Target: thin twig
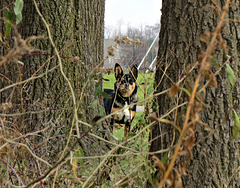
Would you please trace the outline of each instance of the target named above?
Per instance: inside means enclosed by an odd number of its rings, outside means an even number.
[[[21,143],[15,142],[11,140],[4,138],[3,138],[6,142],[18,145],[25,147],[31,154],[31,155],[40,161],[46,164],[51,167],[53,166],[51,165],[46,161],[39,157],[31,151],[31,149],[26,145]]]
[[[18,82],[7,86],[1,89],[0,88],[0,93],[6,90],[16,86],[19,85],[20,85],[27,82],[40,78],[44,76],[50,72],[51,72],[58,68],[60,66],[58,65],[56,66],[42,74],[39,75],[35,77],[32,77],[23,81]]]

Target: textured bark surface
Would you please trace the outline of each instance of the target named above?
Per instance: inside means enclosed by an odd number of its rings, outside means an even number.
[[[103,57],[104,16],[105,0],[92,1],[94,0],[75,0],[71,1],[53,0],[45,0],[43,1],[37,1],[40,11],[46,20],[50,27],[52,37],[55,44],[62,57],[63,69],[73,88],[76,96],[79,115],[80,119],[91,124],[93,119],[98,113],[98,108],[88,109],[89,104],[95,100],[94,94],[96,82],[95,80],[101,81],[101,74],[89,74],[101,61]],[[21,116],[22,120],[19,126],[19,130],[28,132],[34,130],[41,129],[48,126],[52,129],[52,134],[47,136],[58,136],[53,143],[49,142],[55,149],[51,151],[57,154],[64,147],[66,139],[72,123],[74,111],[72,96],[68,85],[66,81],[63,77],[58,67],[43,77],[29,82],[22,88],[23,85],[18,86],[14,92],[13,99],[14,108],[12,113],[19,112],[34,112],[43,111],[39,113],[32,113]],[[36,55],[24,55],[21,61],[25,64],[21,68],[22,76],[22,80],[29,78],[43,65],[37,75],[44,73],[59,64],[53,48],[48,37],[46,27],[37,12],[32,0],[24,0],[23,21],[19,24],[17,28],[23,39],[25,39],[30,36],[43,36],[44,38],[32,42],[32,44],[37,50],[33,53]],[[4,75],[11,79],[13,83],[19,81],[19,72],[16,63],[8,64],[0,72]],[[81,140],[81,146],[88,155],[92,152],[89,146],[93,143],[88,137]],[[0,94],[0,99],[1,103],[7,101],[9,96],[13,90],[12,88]],[[5,87],[10,84],[6,79],[1,78],[1,88]],[[90,80],[86,87],[81,101],[79,101],[81,95],[82,89],[88,78]],[[84,126],[80,124],[80,133],[84,134],[88,129]],[[0,2],[0,9],[12,2],[6,1]],[[1,21],[1,33],[4,33],[5,28],[5,24]],[[1,55],[6,55],[6,48],[0,48]],[[63,141],[62,147],[60,143],[58,150],[54,144],[59,143]],[[5,17],[6,10],[1,11],[1,17]],[[22,106],[21,103],[21,93],[23,97]],[[13,10],[13,6],[10,6],[10,10]]]
[[[210,88],[207,89],[205,101],[206,106],[203,110],[201,117],[202,121],[208,124],[214,130],[214,134],[212,135],[202,129],[201,126],[197,127],[196,140],[197,143],[193,150],[193,158],[188,168],[188,175],[183,178],[184,186],[189,188],[198,187],[240,187],[239,172],[235,173],[240,164],[239,159],[240,139],[232,140],[232,133],[233,124],[232,117],[232,109],[234,109],[240,114],[239,108],[240,98],[239,72],[240,60],[240,23],[231,21],[225,22],[225,26],[222,30],[222,36],[229,48],[229,52],[221,49],[216,51],[216,62],[212,69],[214,73],[227,59],[227,55],[231,56],[230,65],[233,69],[237,78],[236,86],[233,88],[226,77],[225,66],[217,77],[218,86],[216,89]],[[200,50],[206,50],[206,43],[200,42],[200,36],[207,32],[213,31],[219,21],[216,12],[219,14],[219,10],[211,8],[212,2],[203,0],[195,1],[184,0],[178,1],[167,0],[163,2],[161,24],[161,28],[159,40],[158,64],[156,74],[157,92],[160,92],[171,87],[172,83],[176,83],[186,72],[187,66],[192,66],[197,60]],[[168,125],[158,124],[152,128],[152,137],[157,139],[153,141],[151,146],[150,151],[155,151],[167,148],[171,145],[173,138],[174,140],[173,128]],[[163,115],[175,105],[170,97],[167,95],[162,95],[157,98],[158,108],[159,115]],[[240,14],[239,1],[232,1],[226,19],[239,19]],[[224,5],[225,1],[216,0],[216,2],[221,9]],[[162,78],[164,69],[167,75]],[[161,154],[157,157],[163,157]],[[175,137],[178,138],[177,132]],[[174,117],[167,117],[170,119]],[[229,185],[226,184],[230,181]]]

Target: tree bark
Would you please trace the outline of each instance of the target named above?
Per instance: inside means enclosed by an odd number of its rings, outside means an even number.
[[[226,76],[225,67],[217,76],[218,88],[208,88],[206,92],[204,109],[201,113],[201,120],[208,125],[214,130],[213,134],[206,131],[199,125],[196,128],[195,137],[196,141],[193,150],[193,157],[187,169],[187,175],[183,179],[183,187],[239,187],[240,183],[238,174],[239,160],[239,139],[233,140],[232,135],[233,124],[232,113],[233,108],[239,114],[240,93],[239,78],[240,73],[239,69],[240,51],[240,35],[239,22],[229,21],[225,21],[221,33],[225,42],[230,50],[217,49],[214,57],[212,69],[214,73],[227,61],[227,55],[231,56],[230,65],[233,69],[237,78],[236,85],[232,87]],[[213,2],[203,0],[197,1],[186,1],[188,0],[176,1],[168,0],[163,2],[161,22],[161,29],[159,37],[159,46],[157,67],[155,81],[157,86],[156,93],[163,91],[171,87],[173,83],[177,83],[180,79],[198,60],[200,52],[206,50],[207,43],[200,41],[201,36],[205,33],[213,31],[217,25],[219,20],[220,10],[214,6]],[[151,144],[150,151],[154,152],[162,149],[169,148],[174,140],[173,146],[177,142],[179,135],[171,126],[162,123],[155,125],[152,129],[152,139],[156,139]],[[158,116],[163,115],[176,105],[176,101],[169,97],[169,93],[157,97],[156,101],[158,105]],[[237,20],[240,14],[239,1],[232,1],[225,19]],[[222,9],[226,1],[218,0],[215,3]],[[167,117],[170,119],[175,119],[176,111]],[[192,81],[193,84],[199,71],[194,71],[195,77]],[[184,107],[177,111],[185,112]],[[156,155],[161,159],[163,155]],[[176,166],[182,162],[178,161]],[[179,100],[179,104],[184,101]],[[180,125],[185,119],[182,119]]]
[[[17,25],[17,29],[23,40],[31,36],[41,36],[45,39],[37,39],[31,42],[36,50],[28,54],[24,54],[21,60],[25,65],[22,65],[9,61],[0,67],[0,87],[3,88],[17,82],[46,73],[43,77],[29,81],[6,90],[0,93],[0,103],[7,103],[12,102],[13,106],[7,113],[22,113],[22,115],[10,117],[6,117],[9,127],[17,128],[19,134],[23,134],[42,129],[47,128],[48,131],[44,131],[35,136],[31,136],[31,148],[35,147],[33,152],[51,163],[57,162],[52,157],[60,157],[59,153],[63,151],[72,125],[74,117],[74,108],[77,108],[78,118],[84,122],[91,124],[94,117],[99,115],[99,100],[96,108],[89,108],[90,103],[99,98],[97,91],[101,90],[101,74],[96,71],[92,71],[103,59],[104,20],[105,0],[75,0],[71,1],[51,0],[36,1],[40,11],[50,28],[51,35],[62,60],[63,70],[69,81],[76,97],[76,107],[73,103],[73,99],[69,86],[60,71],[58,59],[49,38],[46,27],[36,10],[33,0],[24,0],[23,19],[21,23]],[[98,148],[92,146],[97,140],[86,135],[88,131],[99,134],[96,126],[90,129],[85,125],[79,123],[80,136],[84,136],[80,141],[80,146],[86,155],[95,155]],[[12,33],[5,41],[10,45],[7,52],[7,45],[0,45],[0,56],[5,56],[8,52],[14,46],[12,37],[16,35],[16,31],[12,28]],[[13,14],[13,3],[4,0],[0,4],[0,10],[8,5]],[[3,37],[5,30],[5,22],[0,22],[1,29],[0,31]],[[6,8],[0,12],[1,17],[6,17]],[[77,133],[73,131],[70,144],[71,145]],[[55,67],[57,68],[49,72],[47,72]]]
[[[64,2],[56,0],[54,1],[43,1],[39,2],[39,8],[45,18],[51,29],[51,34],[53,35],[53,39],[58,49],[63,60],[64,71],[71,82],[72,86],[76,90],[76,94],[80,94],[82,90],[81,89],[85,83],[84,79],[88,78],[90,71],[100,63],[103,57],[103,44],[104,14],[104,0],[94,1],[83,1],[85,0],[78,1]],[[25,11],[26,15],[23,22],[22,33],[23,36],[30,36],[31,34],[38,35],[43,35],[47,37],[46,29],[40,17],[36,13],[35,8],[32,1],[27,1],[25,7]],[[57,76],[54,73],[48,77],[49,82],[46,86],[53,93],[49,93],[52,99],[58,99],[60,96],[62,101],[57,102],[60,108],[66,105],[71,106],[71,97],[69,98],[69,92],[66,93],[65,87],[69,91],[69,87],[67,87],[66,82],[61,75]],[[88,108],[86,108],[93,100],[94,87],[91,88],[87,87],[85,91],[86,91],[80,108],[83,114],[88,113],[86,120],[90,121],[96,115],[97,111],[92,111],[88,112]],[[36,46],[39,50],[39,46],[44,49],[44,52],[51,54],[55,54],[53,47],[51,45],[49,40],[41,41]],[[33,56],[33,61],[27,68],[31,68],[39,62],[41,63],[48,58],[41,55],[37,57]],[[42,87],[32,88],[35,92],[38,88],[40,91],[33,97],[33,101],[37,100],[38,96],[44,94],[47,99],[46,93],[40,89],[47,89],[43,83],[38,84]],[[48,64],[53,64],[48,68],[50,68],[58,64],[56,57]],[[59,74],[59,70],[56,70],[56,74]],[[32,75],[30,71],[29,76]],[[32,19],[33,16],[36,19]]]

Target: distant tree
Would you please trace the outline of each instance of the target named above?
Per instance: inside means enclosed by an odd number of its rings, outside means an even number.
[[[130,45],[128,44],[121,44],[120,46],[120,50],[122,65],[126,68],[127,68],[127,64],[131,65],[132,64],[139,64],[146,53],[149,47],[152,43],[154,39],[159,31],[159,24],[155,24],[154,26],[148,26],[148,25],[143,28],[143,25],[139,28],[135,27],[133,27],[129,24],[128,24],[126,32],[122,35],[125,35],[131,38],[140,40],[143,44],[144,45],[137,45],[134,43]],[[156,56],[156,51],[157,44],[155,44],[156,47],[154,47],[147,57],[145,63],[148,65],[145,67],[148,67],[150,63],[151,63]]]
[[[240,187],[239,172],[240,161],[239,156],[240,139],[233,140],[233,127],[234,123],[232,118],[233,108],[239,116],[240,92],[239,79],[238,77],[234,87],[232,87],[226,75],[224,62],[227,62],[239,77],[240,55],[239,20],[235,20],[240,17],[240,6],[239,1],[231,1],[229,8],[222,7],[230,1],[219,0],[211,1],[183,1],[163,0],[162,5],[161,29],[159,37],[159,43],[158,60],[155,80],[156,84],[156,93],[163,91],[169,88],[186,74],[188,82],[181,82],[180,87],[186,88],[191,95],[194,82],[199,72],[194,70],[193,78],[187,73],[197,61],[201,64],[204,53],[201,55],[200,51],[205,52],[214,32],[221,31],[213,44],[211,53],[208,54],[208,64],[212,58],[211,65],[214,66],[210,69],[206,67],[207,71],[202,77],[206,76],[205,79],[201,79],[200,85],[197,90],[203,89],[203,93],[195,98],[196,103],[192,104],[191,118],[199,116],[202,121],[210,126],[213,132],[203,130],[204,126],[198,124],[194,130],[194,135],[188,134],[193,140],[195,144],[193,148],[193,157],[188,166],[184,168],[175,175],[182,174],[185,169],[188,175],[183,177],[183,188],[204,187],[212,188],[215,187]],[[172,153],[175,151],[179,136],[179,132],[169,124],[160,123],[152,127],[152,140],[150,151],[153,152],[163,149],[170,148],[168,166],[172,159]],[[174,100],[167,93],[157,97],[158,113],[159,117],[182,103],[181,97]],[[182,125],[185,120],[186,106],[174,110],[167,118],[174,121],[176,127],[183,128]],[[217,31],[215,28],[219,22],[220,16],[225,11],[227,11],[223,25]],[[208,88],[205,91],[202,84],[206,83],[206,79],[210,79],[210,85],[215,86],[217,80],[217,88]],[[182,167],[181,159],[187,159],[179,154],[174,168]],[[222,65],[224,67],[215,78],[211,72],[215,73]],[[163,159],[164,155],[157,154],[158,159]],[[203,109],[195,109],[198,103]],[[184,137],[184,141],[187,146],[188,138]],[[227,52],[225,44],[229,47]],[[180,93],[178,97],[185,96]],[[181,149],[185,148],[183,143]],[[228,62],[228,55],[231,57]],[[189,119],[189,122],[196,124]],[[190,123],[187,127],[191,127]]]
[[[154,39],[159,32],[160,30],[160,24],[156,23],[156,24],[152,26],[150,25],[146,25],[144,29],[145,31],[144,35],[145,35],[146,40],[149,40]]]
[[[105,28],[105,38],[109,39],[110,38],[120,37],[125,35],[131,38],[135,39],[139,39],[143,44],[144,45],[137,45],[134,43],[130,44],[132,45],[126,44],[121,44],[119,48],[119,50],[121,58],[121,64],[125,69],[127,68],[127,64],[131,65],[134,64],[139,64],[147,51],[149,47],[158,33],[160,28],[160,24],[158,23],[152,26],[148,25],[144,26],[142,24],[139,28],[131,26],[131,24],[127,24],[127,27],[125,32],[122,31],[123,21],[124,20],[120,20],[118,23],[118,28],[113,28],[109,26]],[[156,54],[157,44],[156,43],[152,50],[147,57],[145,63],[145,64],[147,68],[156,56]]]
[[[106,39],[110,39],[113,31],[113,27],[111,26],[106,26],[104,30],[104,38]]]
[[[117,34],[118,36],[122,36],[122,28],[124,21],[125,20],[121,19],[119,20],[118,21],[117,26],[118,26],[117,30]]]
[[[139,64],[139,63],[145,54],[146,52],[146,45],[136,45],[135,43],[130,44],[132,45],[126,44],[121,44],[120,47],[121,51],[120,52],[122,64],[125,68],[127,68],[127,64],[129,64],[129,66],[133,64]],[[131,38],[140,40],[144,44],[145,40],[143,34],[140,30],[140,29],[134,27],[128,26],[127,28],[126,35]]]

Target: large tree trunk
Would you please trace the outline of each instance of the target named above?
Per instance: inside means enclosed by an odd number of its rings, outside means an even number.
[[[240,57],[240,31],[239,22],[230,21],[226,21],[222,30],[222,36],[225,42],[229,46],[229,51],[222,49],[217,50],[212,62],[214,66],[212,68],[214,74],[220,68],[227,59],[227,55],[231,56],[230,65],[235,72],[237,79],[234,89],[231,85],[226,76],[225,67],[217,76],[218,88],[208,88],[206,92],[205,103],[201,116],[201,120],[212,128],[214,132],[212,135],[209,131],[204,131],[200,124],[197,126],[195,132],[195,145],[193,149],[193,157],[187,169],[187,175],[183,179],[183,187],[238,187],[240,186],[240,182],[237,170],[239,166],[239,139],[233,140],[232,137],[233,122],[232,117],[232,109],[235,109],[239,115],[240,92],[239,79],[240,71],[238,70]],[[208,44],[200,41],[200,37],[207,32],[212,32],[218,23],[221,12],[216,8],[212,2],[203,0],[195,1],[177,1],[167,0],[163,2],[161,24],[161,29],[159,39],[159,46],[157,70],[155,80],[157,84],[157,93],[165,90],[171,87],[173,83],[177,83],[187,71],[189,66],[191,67],[197,62],[200,55],[200,51],[205,51]],[[172,126],[160,123],[156,125],[152,128],[152,139],[156,138],[151,145],[150,151],[154,152],[162,149],[169,148],[174,140],[173,146],[177,143],[179,136],[178,132],[173,130]],[[157,96],[158,110],[158,116],[163,115],[177,104],[168,94]],[[225,18],[233,20],[238,19],[240,15],[239,1],[233,1]],[[183,115],[187,112],[183,107],[176,111],[167,117],[171,119],[178,117],[181,129],[184,121]],[[194,71],[195,77],[189,85],[180,85],[180,87],[191,88],[199,71]],[[222,9],[226,1],[221,0],[214,1]],[[178,105],[185,101],[180,99]],[[158,157],[161,158],[164,156],[159,154]],[[227,185],[228,181],[231,184]]]
[[[50,0],[37,1],[39,9],[49,26],[52,38],[61,57],[64,72],[73,89],[76,99],[76,107],[73,103],[73,97],[70,88],[59,67],[59,61],[49,38],[46,26],[37,12],[33,0],[24,0],[23,21],[17,27],[19,33],[23,39],[33,36],[42,36],[45,38],[35,40],[31,43],[36,49],[33,54],[25,54],[21,60],[25,66],[9,61],[0,66],[1,80],[0,87],[3,88],[13,83],[46,73],[43,77],[29,81],[6,90],[0,93],[0,103],[7,103],[11,100],[13,106],[7,113],[24,113],[14,118],[9,117],[5,120],[10,128],[17,128],[19,135],[48,127],[47,131],[42,132],[35,137],[31,137],[31,142],[36,141],[33,152],[51,163],[57,162],[52,157],[60,158],[59,152],[63,151],[72,125],[76,124],[76,119],[74,119],[74,108],[76,108],[78,113],[78,120],[92,124],[92,119],[99,114],[98,106],[94,108],[89,108],[89,104],[97,99],[98,95],[95,91],[97,86],[97,91],[101,90],[101,75],[91,71],[102,61],[103,57],[104,17],[105,0],[76,0],[72,1]],[[79,141],[81,147],[86,155],[93,155],[96,151],[92,145],[97,139],[86,136],[90,129],[85,125],[78,123],[81,138]],[[7,45],[0,44],[0,55],[7,55]],[[13,41],[10,35],[6,40],[10,46],[9,51],[13,46]],[[9,5],[9,1],[5,0],[0,3],[0,10],[5,6]],[[1,34],[4,35],[5,29],[5,24],[1,21]],[[75,125],[74,129],[71,144],[77,134]],[[1,17],[6,17],[6,9],[1,12]],[[13,3],[9,7],[13,13]],[[97,127],[93,127],[91,131],[96,131]],[[56,69],[49,72],[48,71],[56,66]],[[16,34],[13,29],[12,36]],[[1,112],[6,113],[7,110]],[[12,83],[7,78],[11,79]]]
[[[63,70],[70,81],[76,96],[79,115],[80,119],[89,123],[91,123],[94,116],[98,115],[98,108],[90,109],[88,108],[89,104],[95,100],[93,95],[95,88],[95,83],[92,83],[93,79],[100,80],[100,77],[96,78],[91,74],[91,70],[99,64],[103,58],[103,42],[104,20],[104,0],[96,1],[63,1],[43,1],[39,2],[39,8],[50,27],[53,39],[62,57],[63,66]],[[37,100],[47,100],[49,107],[57,109],[45,115],[49,118],[61,119],[61,123],[59,125],[71,127],[74,111],[73,102],[69,87],[58,69],[56,69],[53,73],[49,74],[45,80],[36,80],[32,89],[34,95],[30,94],[31,103]],[[30,16],[25,16],[22,32],[24,36],[35,35],[42,35],[47,36],[46,29],[40,17],[36,13],[35,8],[32,1],[28,1],[25,7],[25,11],[26,15],[34,15],[35,20]],[[36,47],[40,49],[42,53],[44,48],[44,53],[55,54],[53,47],[51,45],[49,40],[39,42]],[[31,57],[31,62],[25,70],[30,70],[34,65],[38,67],[46,61],[48,57],[39,56],[37,57]],[[88,142],[84,139],[80,142],[86,153],[90,153]],[[47,68],[49,69],[59,63],[56,57],[49,62],[47,62]],[[84,91],[84,95],[81,97],[83,87],[87,81],[89,77],[89,83]],[[80,125],[82,127],[80,131],[83,135],[87,129]],[[29,76],[33,74],[34,71],[28,71]],[[35,117],[39,123],[39,117]],[[36,121],[31,124],[34,126]]]

